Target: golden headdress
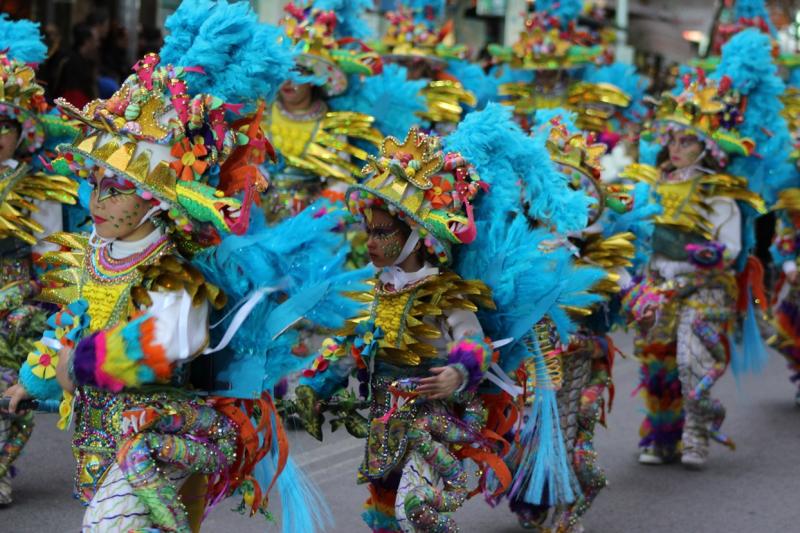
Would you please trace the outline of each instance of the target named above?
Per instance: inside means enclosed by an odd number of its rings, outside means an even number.
[[[359,214],[370,208],[382,208],[399,217],[417,231],[430,252],[445,264],[452,260],[451,251],[452,245],[472,242],[477,234],[472,214],[471,202],[481,189],[482,183],[470,164],[459,153],[442,151],[439,138],[419,132],[416,128],[411,128],[403,142],[391,136],[384,138],[378,158],[370,157],[362,172],[366,179],[347,190],[347,202],[352,213]]]
[[[701,138],[714,156],[721,161],[727,161],[726,154],[747,156],[751,155],[755,147],[754,140],[740,136],[738,128],[744,119],[744,114],[747,104],[747,99],[734,89],[729,77],[723,76],[719,81],[706,78],[700,69],[697,76],[692,79],[688,76],[684,80],[684,89],[678,94],[665,92],[657,102],[654,121],[646,135],[664,137],[672,130],[687,131]]]
[[[349,36],[340,39],[336,37],[337,17],[334,11],[316,9],[311,1],[306,8],[290,2],[285,8],[287,15],[281,22],[288,36],[294,41],[301,44],[301,52],[297,57],[297,64],[308,71],[316,79],[314,83],[322,86],[327,96],[332,97],[343,93],[347,88],[347,74],[370,75],[381,71],[381,61],[379,55]],[[360,50],[345,48],[344,43],[359,44]]]

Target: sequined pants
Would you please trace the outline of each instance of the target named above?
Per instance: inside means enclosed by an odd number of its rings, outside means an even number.
[[[215,476],[223,476],[234,453],[236,430],[234,424],[207,405],[185,404],[176,409],[154,412],[145,408],[137,415],[136,411],[126,413],[126,418],[139,416],[146,426],[143,430],[128,434],[119,446],[115,463],[108,471],[91,501],[84,517],[83,532],[122,531],[144,531],[150,528],[170,532],[192,532],[186,501],[180,495],[180,485],[192,474]]]
[[[679,313],[676,354],[682,395],[684,400],[685,419],[682,437],[682,453],[693,453],[705,458],[708,454],[708,444],[712,426],[719,425],[724,417],[724,408],[719,401],[712,398],[710,392],[712,386],[725,370],[728,356],[726,345],[733,301],[723,289],[701,288],[687,298]]]

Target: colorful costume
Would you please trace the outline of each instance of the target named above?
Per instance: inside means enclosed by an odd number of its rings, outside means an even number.
[[[511,487],[511,474],[499,457],[509,450],[499,436],[511,432],[518,414],[512,403],[521,392],[506,373],[514,374],[531,347],[530,329],[548,313],[567,331],[569,322],[560,305],[583,305],[587,284],[597,281],[597,269],[589,269],[584,280],[573,272],[568,253],[541,253],[535,244],[547,238],[547,231],[532,232],[523,216],[510,217],[513,209],[520,210],[518,176],[536,175],[541,194],[532,208],[536,213],[553,212],[562,228],[585,224],[585,217],[573,213],[583,205],[583,199],[568,190],[564,177],[543,173],[536,164],[544,155],[511,119],[510,111],[495,103],[471,115],[443,141],[446,153],[435,151],[437,139],[412,131],[403,143],[387,137],[381,156],[367,167],[367,180],[353,188],[347,198],[353,211],[383,208],[410,224],[412,245],[418,237],[437,264],[428,263],[418,272],[406,272],[391,266],[381,273],[372,292],[358,298],[371,303],[370,310],[340,335],[325,343],[305,382],[307,405],[345,385],[347,374],[355,368],[363,383],[361,393],[370,405],[369,420],[358,423],[349,415],[333,422],[369,439],[359,479],[370,484],[371,495],[364,518],[374,531],[454,531],[456,522],[445,514],[456,510],[467,496],[466,476],[458,459],[473,459],[483,471],[479,488],[492,499]],[[430,367],[451,365],[462,375],[462,388],[448,400],[427,400],[413,393],[419,378],[429,374]],[[545,360],[535,355],[537,377],[535,388],[540,399],[531,416],[543,420],[558,420]],[[491,372],[492,348],[482,339],[485,334],[506,341]],[[548,465],[528,469],[555,488],[558,480],[544,471],[562,472]],[[551,268],[559,282],[541,283],[538,274],[553,261]],[[477,279],[485,279],[505,307],[495,310],[489,287]],[[545,438],[540,449],[550,451],[558,439]],[[487,184],[492,194],[474,198]],[[475,161],[482,181],[466,161]],[[339,396],[335,406],[351,396]],[[461,250],[450,249],[455,244],[462,244]]]
[[[242,511],[266,513],[267,495],[273,484],[292,483],[292,495],[309,496],[287,455],[286,439],[268,391],[293,366],[289,346],[297,334],[287,330],[302,318],[334,328],[353,307],[337,303],[342,262],[328,242],[313,251],[307,240],[297,239],[287,246],[287,233],[299,233],[297,224],[324,234],[337,222],[330,217],[309,215],[293,224],[246,236],[256,193],[267,185],[257,168],[272,149],[259,129],[260,109],[251,119],[231,120],[240,107],[251,105],[257,94],[268,97],[276,92],[275,71],[289,72],[295,62],[290,48],[279,41],[279,29],[260,24],[247,3],[218,3],[186,0],[167,22],[172,31],[159,55],[150,53],[134,66],[135,72],[109,100],[95,100],[81,110],[59,100],[62,111],[84,122],[87,132],[73,143],[60,146],[64,166],[94,182],[93,203],[113,202],[116,196],[134,194],[150,206],[138,224],[153,219],[155,229],[138,241],[106,240],[95,229],[91,236],[59,234],[50,239],[71,251],[49,253],[44,260],[60,267],[44,276],[53,285],[42,292],[42,298],[62,306],[22,368],[19,380],[33,396],[59,398],[62,391],[53,378],[60,357],[69,357],[68,369],[76,390],[71,402],[75,427],[73,449],[77,462],[74,493],[87,507],[82,531],[197,531],[207,508],[237,491],[243,496]],[[317,514],[295,499],[286,502],[285,531],[309,531]],[[210,313],[222,308],[228,329],[214,349],[208,346],[220,336],[209,329]],[[307,263],[331,274],[321,291],[318,278],[296,266]],[[137,228],[136,220],[107,208],[115,224]],[[313,317],[314,306],[325,313],[321,320]]]
[[[709,394],[714,383],[731,364],[735,374],[762,364],[765,352],[759,341],[754,304],[764,305],[759,262],[747,257],[753,241],[751,220],[764,209],[764,202],[784,179],[788,131],[779,114],[778,98],[783,88],[770,59],[771,45],[769,38],[752,29],[739,33],[724,47],[721,65],[709,80],[700,71],[694,81],[686,77],[681,93],[663,95],[657,109],[654,130],[664,147],[667,132],[689,132],[702,141],[704,150],[694,165],[669,174],[645,165],[633,165],[622,175],[651,183],[664,212],[656,218],[651,242],[653,253],[643,280],[628,293],[628,308],[637,322],[649,311],[655,312],[655,323],[648,329],[641,329],[636,342],[637,355],[642,363],[642,389],[648,414],[641,428],[642,462],[658,464],[673,459],[680,450],[685,466],[699,468],[707,461],[709,438],[734,446],[719,430],[725,414],[723,406]],[[716,172],[702,166],[700,159],[709,154],[727,173]],[[733,333],[741,333],[744,349],[738,347]],[[775,125],[767,135],[760,126],[766,122]]]
[[[489,45],[489,51],[495,61],[513,70],[529,72],[527,79],[511,81],[500,86],[500,94],[506,97],[505,103],[513,106],[518,117],[526,117],[537,110],[566,106],[571,87],[579,78],[577,70],[601,60],[605,51],[597,36],[577,27],[577,20],[583,8],[583,2],[575,0],[553,2],[548,0],[535,2],[535,10],[526,17],[524,29],[520,32],[518,40],[511,46]]]
[[[781,191],[777,204],[773,208],[780,211],[772,252],[775,263],[780,269],[781,274],[775,288],[773,306],[774,317],[773,322],[775,333],[768,341],[786,358],[791,375],[790,380],[798,386],[795,396],[795,401],[800,407],[800,329],[800,310],[798,306],[800,295],[796,276],[797,266],[796,262],[799,248],[797,218],[800,211],[800,192],[796,187]]]
[[[330,111],[327,100],[343,93],[348,88],[348,76],[368,76],[380,71],[381,65],[379,57],[366,49],[354,49],[359,43],[341,31],[356,25],[338,17],[352,14],[347,10],[353,6],[338,5],[339,10],[320,9],[312,2],[304,7],[293,4],[286,5],[287,16],[282,23],[289,37],[297,43],[301,51],[297,58],[297,65],[304,75],[296,79],[294,83],[311,83],[323,94],[313,97],[311,108],[299,114],[289,111],[278,98],[265,115],[262,124],[263,129],[272,140],[279,154],[278,162],[269,166],[271,185],[265,206],[269,220],[277,221],[298,212],[320,197],[324,189],[331,189],[340,196],[346,186],[354,183],[367,154],[360,142],[375,148],[382,137],[372,125],[374,119],[368,115],[345,109]]]
[[[41,238],[61,228],[61,203],[75,203],[77,188],[69,178],[54,175],[42,166],[40,158],[45,152],[48,128],[58,117],[45,116],[48,107],[44,98],[44,89],[35,82],[36,72],[34,67],[45,59],[46,49],[37,24],[29,21],[10,22],[3,13],[0,17],[0,99],[0,119],[4,122],[2,136],[10,143],[9,133],[16,129],[18,140],[11,157],[0,162],[0,196],[2,203],[0,214],[0,326],[0,395],[17,380],[17,373],[27,354],[45,329],[46,311],[31,301],[40,290],[33,266],[34,258],[47,248],[40,243]],[[11,503],[11,468],[31,434],[33,427],[33,413],[17,416],[0,415],[0,504]]]

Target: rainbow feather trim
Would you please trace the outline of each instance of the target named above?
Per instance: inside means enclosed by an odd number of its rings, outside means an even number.
[[[81,340],[74,353],[73,366],[76,382],[81,385],[89,385],[117,392],[125,388],[137,387],[147,383],[164,382],[170,378],[172,369],[164,348],[156,342],[155,333],[156,319],[144,314],[127,323],[123,323],[108,330],[101,331]]]
[[[452,344],[448,356],[448,365],[459,365],[466,373],[467,381],[462,390],[475,391],[482,380],[492,362],[493,356],[493,352],[488,340],[485,340],[477,336],[470,336],[460,340]]]

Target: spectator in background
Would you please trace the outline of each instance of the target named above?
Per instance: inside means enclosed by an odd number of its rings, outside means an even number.
[[[68,55],[69,52],[64,45],[61,34],[57,26],[53,24],[48,24],[44,28],[45,43],[48,48],[47,58],[40,66],[37,74],[45,89],[45,96],[50,104],[54,100],[55,79],[58,68]]]
[[[137,57],[142,57],[148,53],[153,52],[158,52],[161,48],[163,44],[163,36],[160,28],[149,26],[139,28]]]
[[[52,89],[52,97],[62,97],[75,106],[80,108],[98,96],[98,64],[100,41],[97,30],[86,23],[79,23],[73,29],[73,45],[72,52],[59,63],[56,69]]]

